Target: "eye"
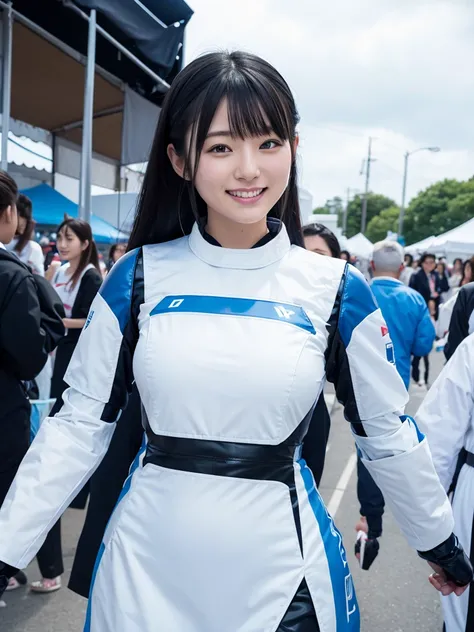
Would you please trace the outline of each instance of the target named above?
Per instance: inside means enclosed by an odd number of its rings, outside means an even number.
[[[260,149],[264,149],[267,150],[276,148],[281,146],[281,143],[275,140],[267,140],[269,141],[265,141],[260,147]]]
[[[225,145],[221,144],[217,145],[216,145],[209,150],[210,153],[228,153],[231,151],[230,148]]]

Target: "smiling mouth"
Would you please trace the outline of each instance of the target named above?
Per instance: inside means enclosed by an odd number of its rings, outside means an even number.
[[[267,187],[262,188],[247,190],[227,190],[226,192],[232,197],[241,200],[251,200],[259,197],[266,191]]]

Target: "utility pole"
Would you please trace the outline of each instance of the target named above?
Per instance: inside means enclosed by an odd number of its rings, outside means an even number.
[[[361,225],[361,233],[364,234],[366,229],[367,217],[367,208],[369,188],[370,178],[370,171],[371,163],[374,159],[372,157],[372,137],[369,137],[368,150],[368,154],[366,164],[366,171],[365,192],[364,197],[362,202]]]

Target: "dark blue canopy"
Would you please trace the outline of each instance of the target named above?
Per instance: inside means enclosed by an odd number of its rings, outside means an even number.
[[[31,199],[33,206],[33,216],[38,225],[46,226],[55,228],[61,224],[66,214],[72,217],[78,217],[78,205],[70,200],[48,185],[43,183],[37,186],[20,191],[26,196]],[[118,241],[128,241],[128,235],[122,232],[104,220],[96,216],[91,216],[91,225],[94,238],[97,243],[106,244],[116,243]]]

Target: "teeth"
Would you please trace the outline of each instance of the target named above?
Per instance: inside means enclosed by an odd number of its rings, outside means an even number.
[[[245,198],[249,198],[256,197],[262,193],[263,189],[258,189],[260,190],[250,191],[252,192],[244,191],[234,191],[236,192],[229,191],[229,194],[235,197]]]

